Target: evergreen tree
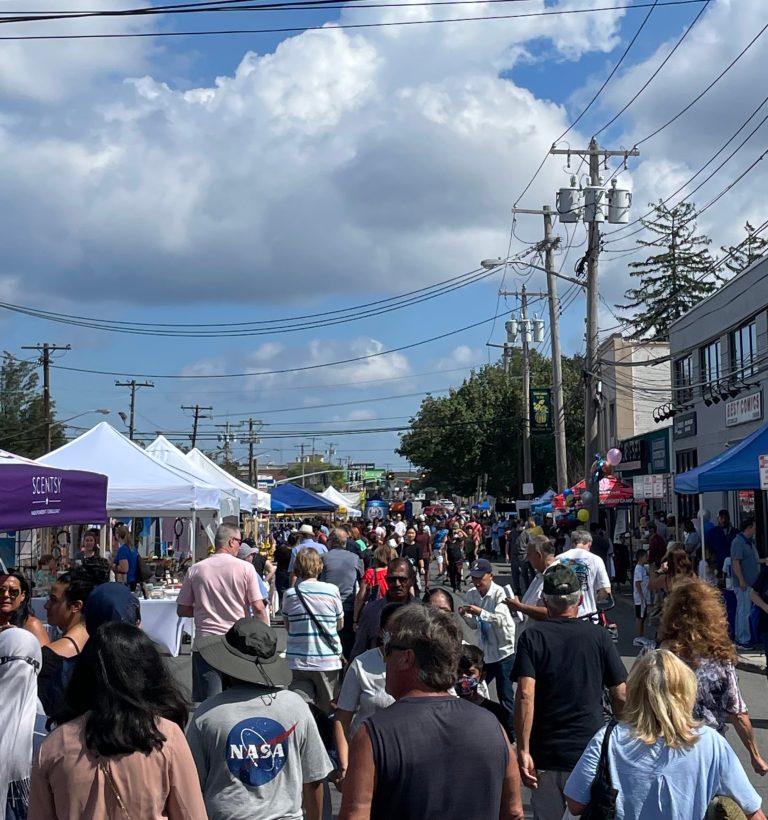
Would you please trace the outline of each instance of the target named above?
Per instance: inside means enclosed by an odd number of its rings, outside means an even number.
[[[735,274],[745,269],[755,261],[768,254],[768,239],[756,234],[753,226],[747,221],[745,225],[745,230],[747,235],[743,241],[737,245],[728,248],[722,247],[722,250],[726,256],[723,263],[726,269]]]
[[[46,423],[42,396],[38,393],[38,376],[34,363],[20,361],[5,351],[0,372],[0,448],[31,458],[36,458],[46,453]],[[62,426],[53,422],[51,432],[52,448],[55,449],[66,442]],[[52,403],[52,418],[54,412]]]
[[[669,324],[679,318],[718,287],[720,279],[714,271],[713,259],[707,248],[712,240],[696,233],[696,212],[693,203],[682,202],[669,209],[661,200],[654,208],[654,218],[641,220],[642,224],[655,237],[649,240],[637,239],[638,244],[653,251],[645,261],[629,263],[630,275],[640,280],[640,287],[627,289],[624,295],[627,303],[616,307],[631,314],[623,318],[629,325],[631,338],[667,339]]]

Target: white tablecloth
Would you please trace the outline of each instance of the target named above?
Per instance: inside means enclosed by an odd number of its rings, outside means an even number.
[[[176,614],[176,599],[157,600],[140,598],[141,616],[141,626],[151,639],[168,650],[173,657],[177,657],[180,651],[183,633],[194,634],[192,618],[179,618]],[[47,622],[47,615],[44,609],[46,598],[33,598],[32,602],[34,613],[43,622]]]

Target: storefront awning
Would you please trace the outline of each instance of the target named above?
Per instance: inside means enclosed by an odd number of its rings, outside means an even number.
[[[760,455],[768,454],[768,423],[733,447],[693,469],[675,476],[674,489],[678,494],[697,494],[710,491],[759,490],[760,484],[758,460]]]

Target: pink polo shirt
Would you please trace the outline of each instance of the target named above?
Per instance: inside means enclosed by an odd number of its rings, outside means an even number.
[[[190,567],[177,600],[178,605],[193,606],[196,635],[224,635],[238,619],[251,616],[250,603],[264,599],[258,583],[256,571],[252,564],[225,553],[217,553]]]

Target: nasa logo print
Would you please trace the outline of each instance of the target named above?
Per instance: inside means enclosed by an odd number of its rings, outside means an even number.
[[[252,717],[241,721],[232,728],[227,738],[226,750],[227,764],[232,775],[246,785],[256,787],[263,786],[270,782],[278,775],[285,765],[288,757],[290,739],[296,728],[296,723],[286,730],[282,725],[271,719],[262,717]]]

